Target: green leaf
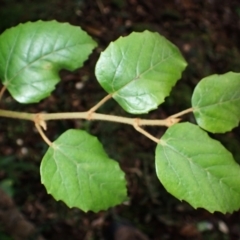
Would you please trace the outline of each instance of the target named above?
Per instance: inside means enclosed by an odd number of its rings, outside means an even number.
[[[186,63],[184,59],[176,46],[175,46],[165,38],[157,33],[153,33],[148,31],[140,33],[135,32],[126,37],[121,37],[116,41],[111,43],[105,51],[101,53],[101,55],[96,65],[95,73],[100,84],[123,108],[126,112],[137,114],[145,113],[157,108],[159,104],[163,103],[166,96],[168,96],[172,88],[180,77],[182,72],[186,68]]]
[[[218,211],[223,213],[232,212],[240,208],[240,167],[234,160],[230,152],[225,149],[219,142],[210,138],[205,131],[198,126],[188,123],[180,123],[169,128],[161,139],[156,149],[156,167],[157,175],[160,180],[169,193],[181,200],[185,200],[195,208],[201,207],[206,209],[211,212]]]
[[[192,105],[194,109],[194,115],[198,124],[204,129],[213,133],[223,133],[231,130],[239,124],[240,118],[240,73],[229,72],[221,75],[212,75],[205,78],[200,81],[196,87],[193,94],[192,99]]]
[[[55,21],[45,22],[41,21],[31,22],[22,24],[7,30],[0,36],[0,78],[13,97],[19,102],[24,103],[31,103],[38,102],[48,96],[54,89],[60,79],[58,74],[61,69],[64,69],[72,71],[82,66],[84,62],[97,44],[80,28],[66,23],[59,23]]]
[[[118,163],[107,156],[100,142],[93,136],[82,130],[68,130],[59,137],[48,150],[45,155],[41,164],[41,180],[48,192],[57,200],[61,200],[66,203],[69,207],[77,207],[85,211],[91,210],[95,212],[109,208],[126,200],[126,180],[125,182],[124,174],[119,167]]]

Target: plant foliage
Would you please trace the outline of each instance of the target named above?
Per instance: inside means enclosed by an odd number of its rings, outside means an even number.
[[[172,195],[181,200],[185,200],[195,208],[204,208],[211,212],[218,211],[223,213],[232,212],[240,208],[240,167],[234,160],[232,154],[219,142],[211,138],[205,130],[214,133],[228,132],[239,124],[240,116],[240,74],[231,72],[225,74],[208,76],[201,80],[195,89],[192,98],[192,108],[186,110],[164,120],[144,120],[144,125],[163,125],[169,127],[161,139],[157,139],[141,128],[141,119],[133,119],[94,113],[98,107],[111,97],[115,99],[127,113],[137,114],[146,113],[158,107],[170,93],[171,89],[177,82],[186,66],[186,62],[177,47],[158,33],[146,31],[140,33],[135,32],[126,37],[122,37],[111,43],[101,54],[95,68],[96,78],[105,91],[110,95],[87,112],[79,113],[65,113],[64,118],[76,118],[110,120],[131,124],[140,132],[157,142],[155,163],[157,175],[161,183]],[[40,169],[41,180],[48,192],[57,200],[62,200],[70,207],[77,207],[85,211],[91,210],[95,212],[109,208],[126,200],[127,196],[126,181],[124,175],[117,162],[109,158],[97,138],[82,130],[71,129],[63,133],[54,143],[47,139],[41,128],[46,129],[46,120],[60,119],[63,115],[17,113],[0,109],[0,117],[15,117],[33,121],[44,140],[49,144],[49,148],[43,158]],[[82,66],[97,43],[81,29],[66,23],[36,21],[21,24],[4,32],[0,37],[0,78],[4,86],[19,103],[35,103],[49,96],[60,79],[58,73],[62,68],[72,71]],[[193,112],[196,119],[197,125],[190,123],[178,123],[178,117],[188,112]]]
[[[42,178],[42,182],[46,187],[49,193],[53,195],[55,199],[64,201],[69,207],[78,207],[86,211],[90,210],[97,211],[109,208],[126,200],[125,180],[124,175],[116,161],[109,159],[97,138],[85,132],[87,131],[71,129],[62,134],[53,144],[48,150],[43,158],[40,170]]]
[[[186,62],[179,51],[177,47],[170,42],[165,38],[157,33],[153,33],[148,31],[140,33],[135,32],[126,37],[121,37],[114,42],[112,42],[109,46],[101,55],[96,65],[96,77],[101,85],[127,112],[137,114],[145,113],[157,108],[159,104],[163,103],[166,96],[168,96],[172,88],[180,77],[182,72],[186,66]]]
[[[231,130],[239,124],[240,116],[240,73],[229,72],[225,74],[220,75],[216,75],[209,76],[201,80],[195,89],[192,98],[192,105],[194,108],[194,113],[197,122],[199,126],[210,132],[215,133],[223,133]]]
[[[204,206],[209,212],[218,211],[225,213],[240,209],[240,193],[239,189],[240,183],[240,166],[234,160],[231,153],[227,150],[217,141],[210,138],[207,133],[198,126],[190,123],[181,123],[171,126],[166,132],[162,138],[156,149],[156,169],[158,177],[166,189],[173,195],[179,199],[187,201],[195,208]]]
[[[72,26],[66,23],[62,24],[55,21],[47,22],[39,21],[34,23],[30,22],[22,24],[5,31],[0,37],[0,47],[1,51],[0,58],[0,76],[2,82],[16,100],[22,103],[35,103],[47,97],[53,91],[55,86],[60,80],[58,73],[61,69],[74,70],[82,66],[96,44],[85,32],[78,27]]]

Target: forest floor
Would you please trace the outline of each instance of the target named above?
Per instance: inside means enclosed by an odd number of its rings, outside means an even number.
[[[48,137],[54,139],[61,133],[70,128],[84,128],[99,138],[109,155],[118,161],[125,172],[128,182],[129,202],[100,213],[85,213],[78,209],[69,209],[64,203],[55,201],[46,191],[44,187],[40,182],[39,167],[41,158],[46,150],[46,145],[35,130],[33,125],[23,121],[4,119],[0,119],[0,186],[9,194],[17,207],[26,220],[32,223],[40,234],[46,239],[51,240],[101,240],[106,239],[104,233],[112,231],[109,226],[117,219],[123,219],[128,221],[145,234],[152,240],[179,240],[183,239],[206,240],[235,240],[240,239],[240,211],[230,214],[210,213],[203,209],[194,209],[186,203],[180,201],[168,194],[156,177],[154,161],[155,144],[128,126],[101,122],[65,121],[50,122],[48,126]],[[106,95],[97,82],[94,75],[94,67],[101,51],[105,49],[111,41],[135,31],[142,31],[146,29],[158,32],[177,45],[189,64],[181,79],[174,88],[171,95],[159,109],[151,112],[147,117],[153,119],[166,117],[190,107],[190,101],[192,92],[197,83],[204,77],[216,73],[224,73],[230,71],[240,72],[240,1],[218,0],[192,0],[163,0],[98,0],[94,1],[80,0],[71,1],[55,0],[30,1],[0,0],[0,33],[10,27],[22,22],[54,19],[80,26],[86,31],[98,42],[98,46],[83,68],[72,73],[65,71],[61,72],[62,81],[50,97],[37,104],[23,105],[17,104],[7,93],[1,103],[1,108],[21,111],[36,112],[48,110],[48,112],[81,111],[87,111]],[[233,154],[236,160],[240,163],[240,128],[232,132],[216,136]],[[123,116],[127,114],[113,101],[110,101],[99,111]],[[3,223],[0,227],[0,239],[11,240]],[[166,129],[152,128],[148,130],[154,135],[161,136]],[[192,115],[185,120],[191,121]],[[0,205],[0,214],[3,207]]]

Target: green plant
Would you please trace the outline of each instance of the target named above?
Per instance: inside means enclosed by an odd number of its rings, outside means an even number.
[[[109,158],[97,138],[82,130],[71,129],[65,132],[56,140],[52,142],[48,139],[43,130],[47,130],[47,121],[63,119],[79,119],[112,121],[131,125],[138,131],[157,143],[155,160],[157,176],[167,191],[179,199],[187,201],[195,208],[202,207],[209,211],[232,212],[240,208],[240,168],[231,155],[219,142],[209,137],[206,131],[213,133],[223,133],[232,129],[238,125],[240,117],[240,74],[232,72],[220,75],[211,75],[201,80],[193,92],[191,107],[181,112],[162,120],[131,118],[96,113],[96,110],[112,97],[127,112],[133,114],[147,113],[160,105],[169,94],[172,88],[180,77],[187,64],[176,46],[157,33],[146,31],[141,33],[133,33],[126,37],[121,37],[112,43],[101,54],[95,69],[96,78],[108,95],[89,110],[84,112],[56,113],[33,113],[18,112],[0,109],[0,117],[16,118],[33,121],[38,131],[49,147],[42,160],[40,169],[41,179],[47,190],[57,200],[62,200],[70,207],[77,207],[85,211],[91,210],[96,212],[110,207],[120,203],[127,199],[125,177],[117,162]],[[60,81],[58,73],[60,69],[73,70],[81,67],[96,45],[95,41],[79,28],[65,23],[39,21],[34,23],[29,22],[7,30],[0,37],[0,78],[4,86],[1,92],[1,98],[6,88],[14,99],[23,104],[38,102],[50,95],[56,84]],[[164,135],[159,139],[148,133],[142,126],[164,126],[168,128]],[[197,125],[188,122],[179,123],[181,116],[190,112],[194,114]]]

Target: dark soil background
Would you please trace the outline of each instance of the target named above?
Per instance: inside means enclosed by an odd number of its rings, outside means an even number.
[[[104,233],[108,233],[116,228],[110,228],[114,222],[128,221],[139,230],[143,232],[152,240],[179,240],[184,239],[235,240],[240,239],[240,211],[225,215],[218,213],[211,214],[203,209],[194,209],[186,203],[179,201],[167,193],[161,185],[156,176],[154,168],[154,158],[155,144],[128,126],[103,122],[67,121],[49,122],[47,136],[53,140],[68,128],[82,128],[98,136],[110,156],[118,161],[125,172],[128,181],[129,201],[106,212],[94,213],[85,213],[77,209],[69,209],[64,203],[55,201],[40,183],[39,166],[47,147],[35,130],[33,124],[25,121],[0,119],[0,185],[13,199],[18,208],[44,238],[50,240],[83,240],[106,239]],[[105,49],[110,42],[133,31],[142,31],[146,29],[159,32],[179,47],[189,64],[182,78],[173,90],[171,95],[159,109],[150,113],[147,118],[163,118],[190,107],[190,98],[195,85],[205,76],[216,73],[224,73],[230,71],[240,72],[240,1],[228,0],[148,0],[98,0],[94,1],[80,0],[73,1],[53,0],[30,1],[0,0],[0,33],[10,27],[26,21],[47,20],[55,19],[61,22],[69,22],[74,25],[79,25],[85,30],[97,41],[99,45],[83,68],[72,73],[64,71],[61,72],[62,81],[50,97],[38,104],[30,105],[21,105],[17,103],[6,93],[1,103],[1,108],[21,111],[36,112],[47,110],[49,112],[84,111],[90,108],[106,95],[95,79],[94,72],[94,67],[101,51]],[[234,155],[236,161],[240,162],[240,128],[232,132],[216,136]],[[127,115],[112,99],[101,108],[100,112],[122,115]],[[2,222],[0,226],[0,239],[11,239]],[[160,128],[149,128],[152,134],[160,137],[165,130]],[[186,120],[193,121],[193,116],[187,115]]]

